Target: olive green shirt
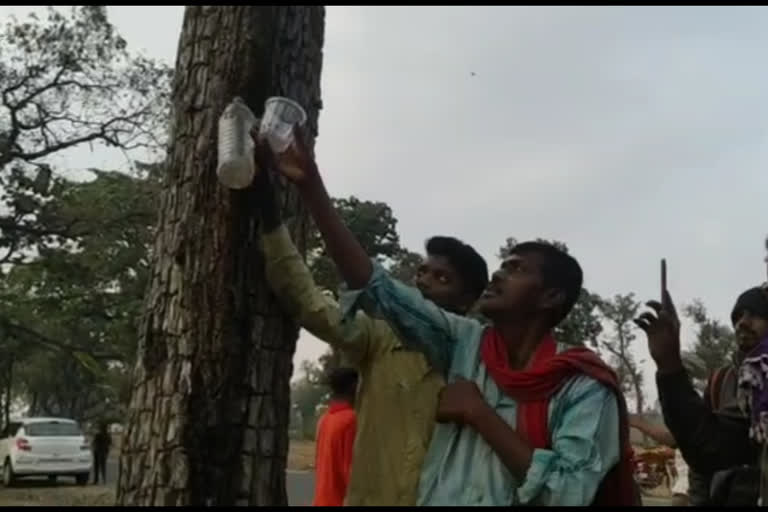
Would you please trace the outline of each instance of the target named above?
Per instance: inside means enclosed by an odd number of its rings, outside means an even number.
[[[349,321],[342,323],[342,312],[337,302],[319,288],[294,245],[286,228],[282,226],[262,236],[267,278],[271,288],[286,311],[295,317],[302,327],[341,352],[343,358],[360,372],[360,386],[357,399],[357,429],[351,473],[345,504],[352,506],[415,505],[421,468],[434,428],[439,391],[445,383],[442,375],[431,368],[422,353],[406,350],[388,323],[359,312]]]

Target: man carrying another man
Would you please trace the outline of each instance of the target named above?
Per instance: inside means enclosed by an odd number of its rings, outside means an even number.
[[[632,472],[626,408],[614,374],[591,350],[566,347],[554,341],[550,332],[569,312],[581,292],[582,272],[576,260],[549,244],[527,243],[516,246],[481,298],[478,310],[493,322],[491,326],[444,310],[417,291],[389,277],[379,265],[373,263],[337,215],[313,161],[298,134],[295,147],[281,157],[280,169],[296,183],[344,280],[353,291],[346,296],[345,321],[354,322],[361,317],[360,307],[373,317],[385,319],[401,336],[402,348],[422,352],[431,366],[448,375],[450,383],[442,390],[436,414],[438,420],[421,473],[417,503],[421,505],[487,505],[506,506],[516,504],[557,505],[635,505],[640,503]],[[398,375],[394,365],[383,370]]]
[[[345,504],[355,506],[414,505],[421,468],[434,428],[439,393],[445,382],[444,373],[433,367],[421,353],[408,350],[409,344],[385,321],[360,313],[344,322],[341,307],[318,287],[281,220],[276,192],[266,171],[272,166],[268,148],[258,145],[256,156],[261,172],[255,185],[262,214],[262,244],[265,255],[266,276],[272,290],[288,313],[293,315],[301,326],[339,351],[345,362],[359,371],[360,383],[357,401],[357,432],[350,479]],[[416,284],[424,295],[446,309],[460,315],[468,312],[487,285],[488,275],[486,263],[472,247],[450,237],[433,237],[426,244],[427,258],[417,273]]]

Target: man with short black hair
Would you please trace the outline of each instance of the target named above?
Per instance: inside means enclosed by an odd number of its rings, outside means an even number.
[[[438,422],[421,472],[418,505],[591,505],[636,505],[640,503],[632,473],[626,407],[615,375],[593,352],[556,343],[550,331],[568,314],[581,292],[582,270],[573,257],[551,245],[531,242],[515,246],[479,300],[479,312],[491,321],[491,325],[450,313],[424,297],[421,292],[390,277],[379,264],[371,261],[333,207],[313,159],[298,134],[294,148],[280,156],[280,169],[296,184],[325,241],[326,247],[351,291],[343,297],[347,319],[353,319],[361,308],[369,315],[384,318],[399,333],[408,349],[424,353],[431,365],[448,375],[449,384],[442,391],[437,413]]]
[[[99,484],[99,477],[101,477],[101,483],[106,486],[106,467],[112,440],[109,431],[109,423],[105,421],[100,421],[98,425],[98,429],[93,438],[92,443],[93,461],[94,459],[93,470],[94,475],[93,484]]]
[[[285,310],[295,318],[298,324],[338,351],[345,363],[355,368],[360,374],[357,417],[359,424],[345,506],[415,506],[420,471],[434,429],[439,393],[445,383],[444,374],[434,368],[423,354],[408,349],[409,344],[387,321],[361,313],[345,319],[341,306],[319,288],[281,219],[277,191],[266,172],[261,172],[255,184],[258,206],[261,212],[262,243],[265,261],[265,273],[271,289]],[[488,282],[488,270],[484,259],[470,246],[453,237],[436,236],[426,242],[426,257],[417,270],[414,282],[424,296],[457,315],[465,315],[477,300]],[[259,145],[256,155],[260,169],[266,170],[273,164]]]
[[[313,506],[342,506],[346,495],[350,474],[356,429],[356,416],[353,408],[358,380],[358,373],[352,368],[339,368],[331,371],[327,379],[331,394],[327,411],[318,419],[316,438],[315,487]]]

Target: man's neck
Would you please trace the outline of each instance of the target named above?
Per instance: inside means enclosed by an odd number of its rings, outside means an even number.
[[[332,402],[341,403],[345,403],[351,406],[354,399],[350,397],[346,396],[338,395],[332,395],[329,401]]]
[[[511,369],[518,370],[526,368],[537,348],[543,339],[551,330],[547,322],[540,319],[534,319],[533,321],[525,322],[494,322],[494,326],[498,331],[504,341],[507,348],[509,364]]]

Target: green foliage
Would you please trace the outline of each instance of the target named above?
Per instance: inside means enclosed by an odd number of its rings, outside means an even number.
[[[636,338],[636,330],[633,321],[638,315],[640,304],[635,298],[633,292],[625,295],[617,294],[611,299],[602,300],[599,305],[599,309],[606,323],[610,326],[610,330],[599,340],[599,348],[603,350],[609,354],[609,363],[616,371],[622,390],[626,393],[634,395],[637,413],[641,415],[644,409],[643,374],[640,366],[644,361],[637,361],[633,353],[632,345]]]
[[[350,198],[339,198],[333,199],[334,206],[345,223],[354,234],[368,254],[384,262],[394,260],[403,252],[399,243],[399,236],[396,230],[397,221],[391,209],[386,203],[367,201],[362,201],[352,195]],[[322,239],[318,231],[314,228],[310,233],[310,239],[308,247],[310,265],[316,281],[320,287],[333,293],[338,293],[341,282],[333,262],[326,253]]]
[[[683,308],[683,314],[692,320],[696,328],[696,339],[691,351],[685,355],[688,362],[692,360],[700,364],[688,364],[688,370],[697,385],[702,388],[711,373],[717,369],[728,364],[732,361],[737,345],[735,334],[731,328],[715,319],[710,318],[706,309],[700,300],[696,300]]]
[[[0,162],[0,283],[0,347],[6,354],[2,377],[3,395],[24,402],[36,413],[67,414],[84,420],[88,415],[117,415],[127,395],[129,370],[135,353],[136,327],[148,274],[148,253],[154,225],[160,168],[138,163],[132,175],[92,170],[92,179],[83,183],[64,178],[54,162],[62,162],[70,148],[99,144],[129,151],[140,148],[151,151],[163,148],[170,103],[171,68],[127,51],[127,45],[107,19],[105,6],[80,6],[67,13],[52,8],[41,18],[31,14],[24,22],[11,18],[0,31]]]
[[[108,403],[118,406],[120,390],[110,384],[122,382],[135,354],[137,325],[148,275],[148,254],[155,217],[154,208],[159,190],[156,170],[145,167],[148,177],[138,178],[118,173],[97,172],[94,180],[82,184],[57,179],[40,213],[41,225],[49,229],[65,224],[73,237],[64,244],[41,247],[39,256],[25,263],[13,266],[0,284],[0,317],[13,320],[13,325],[27,326],[29,340],[50,340],[21,363],[17,379],[28,402],[36,402],[41,412],[81,416]]]
[[[69,225],[58,222],[51,223],[40,213],[47,196],[58,194],[64,182],[53,178],[57,173],[52,165],[55,158],[62,158],[68,149],[84,145],[100,144],[128,151],[139,148],[154,150],[163,148],[169,109],[171,69],[154,61],[128,52],[124,41],[107,19],[105,6],[83,6],[73,8],[68,16],[50,7],[44,20],[32,15],[23,23],[12,17],[0,33],[0,75],[3,79],[0,94],[0,222],[0,263],[19,263],[40,249],[79,235]]]
[[[302,419],[301,423],[302,427],[302,437],[308,439],[313,439],[314,435],[317,417],[316,412],[318,406],[326,403],[329,397],[329,391],[324,382],[325,371],[321,364],[313,363],[309,361],[303,361],[302,366],[302,372],[303,376],[291,386],[291,400],[295,408]]]
[[[389,270],[395,278],[409,285],[415,285],[415,279],[419,268],[423,262],[423,258],[420,254],[412,252],[406,249],[402,249],[397,255],[394,262]]]

